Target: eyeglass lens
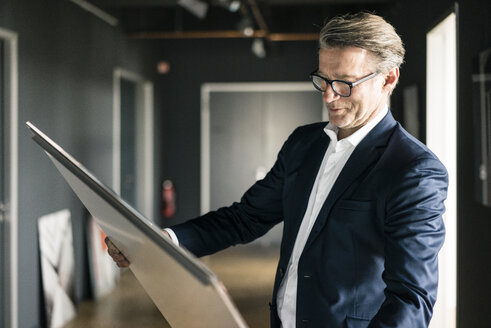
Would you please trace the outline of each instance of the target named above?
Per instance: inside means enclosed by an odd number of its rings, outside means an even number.
[[[349,96],[351,92],[351,89],[349,84],[339,81],[333,81],[332,80],[331,85],[335,93],[342,96]],[[327,86],[328,82],[319,76],[313,75],[312,77],[312,81],[315,87],[320,91],[324,92],[327,90]]]

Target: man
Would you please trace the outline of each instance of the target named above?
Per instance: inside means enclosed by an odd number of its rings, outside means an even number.
[[[239,202],[171,228],[172,239],[198,256],[208,255],[238,243],[247,243],[263,235],[280,221],[284,222],[283,236],[271,307],[271,326],[287,328],[298,327],[428,327],[437,293],[437,256],[444,240],[443,212],[448,180],[445,168],[425,146],[407,133],[393,118],[388,108],[389,98],[398,81],[399,71],[404,55],[403,43],[392,26],[378,16],[366,13],[334,17],[325,25],[320,34],[319,67],[310,75],[314,86],[319,90],[329,111],[329,123],[317,123],[297,128],[284,144],[273,167],[266,177],[252,186]],[[122,254],[115,254],[114,258],[120,266],[130,265]],[[115,251],[112,243],[108,242],[111,251]]]

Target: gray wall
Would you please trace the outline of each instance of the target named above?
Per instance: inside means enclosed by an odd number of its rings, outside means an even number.
[[[137,42],[128,41],[119,28],[112,27],[67,0],[32,1],[24,0],[1,0],[0,5],[0,26],[18,33],[19,41],[19,204],[19,302],[20,306],[19,327],[38,327],[42,321],[40,309],[40,287],[37,239],[37,217],[68,207],[71,211],[76,257],[76,291],[79,299],[87,296],[87,277],[84,265],[83,224],[83,208],[52,165],[32,140],[24,125],[24,121],[31,121],[68,150],[107,184],[111,186],[112,126],[112,84],[113,68],[119,66],[152,79],[155,63],[151,58],[150,51]]]

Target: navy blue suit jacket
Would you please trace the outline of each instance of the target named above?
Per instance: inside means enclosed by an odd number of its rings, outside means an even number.
[[[447,172],[439,160],[425,146],[410,135],[395,121],[390,112],[357,146],[336,181],[317,218],[299,261],[298,273],[296,327],[400,327],[415,328],[428,327],[436,297],[438,276],[437,256],[444,240],[445,231],[442,217],[448,181]],[[239,243],[247,243],[261,236],[280,221],[285,223],[271,307],[271,327],[279,327],[280,323],[276,309],[276,295],[286,270],[315,179],[330,140],[323,130],[327,123],[316,123],[296,129],[283,146],[273,167],[264,179],[254,184],[239,202],[172,228],[182,245],[198,256],[207,255]]]

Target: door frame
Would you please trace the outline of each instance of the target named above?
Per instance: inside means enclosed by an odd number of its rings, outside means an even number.
[[[0,312],[5,327],[18,328],[18,166],[18,59],[18,35],[14,32],[0,27],[0,39],[4,40],[5,48],[5,104],[5,120],[2,128],[5,134],[5,152],[7,160],[5,163],[5,187],[4,232],[5,233],[2,237],[5,258],[4,281],[0,291],[4,300],[5,306]]]
[[[201,183],[200,210],[202,215],[210,211],[210,188],[211,184],[210,179],[210,93],[215,92],[282,92],[315,91],[311,82],[238,82],[234,83],[206,83],[202,85],[201,90]],[[323,104],[322,113],[322,120],[328,120],[328,113],[327,108]]]
[[[452,328],[457,326],[458,301],[457,292],[457,226],[458,200],[457,196],[458,184],[457,150],[458,126],[458,92],[459,88],[458,53],[458,23],[459,15],[458,4],[454,3],[452,7],[443,13],[427,31],[426,36],[427,67],[426,78],[426,128],[425,135],[426,143],[442,161],[448,170],[449,182],[447,197],[445,202],[446,210],[444,216],[446,232],[445,243],[439,253],[439,284],[437,301],[434,307],[434,314],[429,327],[434,328],[444,327]],[[446,74],[442,79],[441,72]],[[441,58],[441,54],[445,54],[445,58]],[[456,73],[453,77],[449,72]],[[431,90],[435,85],[437,90]],[[448,97],[454,93],[455,97]],[[440,83],[441,79],[446,83]]]
[[[117,67],[114,71],[113,76],[113,162],[113,190],[119,195],[121,191],[121,79],[132,81],[137,85],[137,102],[136,106],[137,110],[137,159],[136,163],[137,184],[136,201],[139,206],[138,210],[148,218],[154,217],[154,155],[153,98],[153,83],[139,75],[122,68]]]

